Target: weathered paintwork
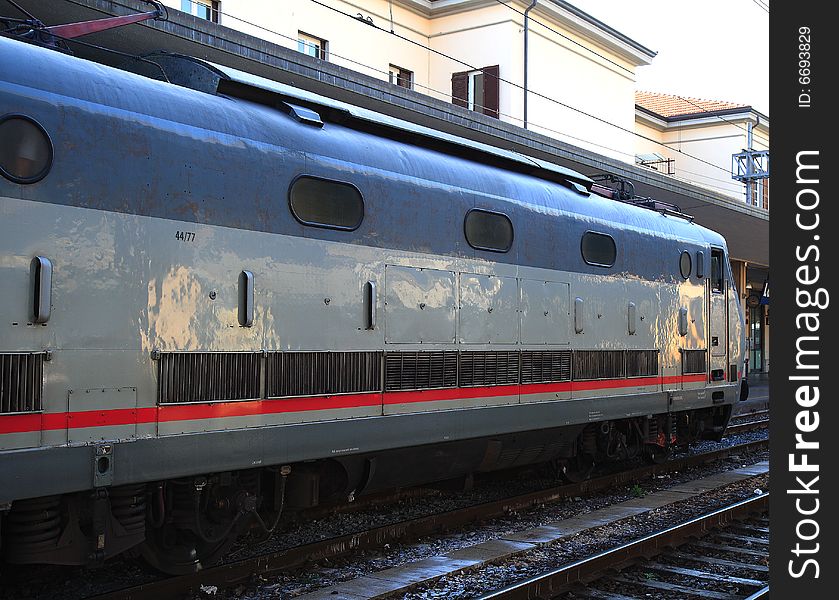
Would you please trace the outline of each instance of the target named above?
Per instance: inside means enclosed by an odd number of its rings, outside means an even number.
[[[713,405],[708,388],[724,391],[723,404],[734,402],[740,386],[727,381],[684,380],[681,370],[681,349],[710,349],[708,335],[721,336],[709,359],[709,370],[742,364],[742,313],[728,273],[725,293],[711,295],[707,278],[679,276],[679,255],[726,248],[724,238],[688,220],[591,196],[550,180],[563,172],[543,165],[551,177],[530,176],[499,154],[487,153],[485,162],[401,140],[399,130],[381,136],[329,121],[315,128],[267,106],[193,91],[0,38],[0,114],[23,113],[43,124],[55,146],[55,163],[44,181],[24,186],[0,179],[0,352],[51,352],[45,367],[43,412],[32,415],[0,415],[0,502],[91,487],[94,443],[115,442],[112,482],[116,484],[433,443]],[[495,389],[379,393],[347,397],[262,400],[158,407],[155,351],[416,350],[494,350],[527,349],[659,349],[659,378],[603,385],[508,386]],[[288,210],[287,193],[290,182],[303,173],[357,185],[365,200],[365,221],[352,233],[304,226]],[[474,206],[508,214],[516,230],[512,249],[507,254],[476,250],[463,237],[463,216]],[[52,316],[46,324],[30,323],[30,260],[44,255],[53,262]],[[589,229],[615,237],[618,258],[611,269],[587,264],[580,255],[580,238]],[[254,326],[239,326],[238,276],[244,269],[254,274]],[[376,283],[377,327],[367,329],[364,294],[367,281]],[[25,468],[67,476],[46,482]],[[678,318],[686,310],[687,332],[679,335]],[[255,78],[251,83],[271,89],[273,84]]]

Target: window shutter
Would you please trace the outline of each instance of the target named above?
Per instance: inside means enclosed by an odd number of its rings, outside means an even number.
[[[468,72],[458,72],[452,74],[452,103],[455,105],[468,108]]]
[[[484,67],[482,70],[484,74],[484,93],[483,104],[484,108],[483,112],[485,115],[497,118],[499,117],[500,96],[499,81],[499,65]]]

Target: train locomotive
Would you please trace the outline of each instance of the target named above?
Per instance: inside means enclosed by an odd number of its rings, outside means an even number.
[[[723,237],[677,211],[601,197],[590,178],[552,163],[448,135],[223,67],[167,54],[115,68],[0,36],[0,551],[6,563],[90,564],[136,549],[162,571],[187,572],[212,563],[244,532],[271,533],[294,511],[384,490],[545,462],[570,479],[585,477],[597,461],[644,456],[661,461],[674,447],[723,435],[735,402],[743,397],[744,325]]]

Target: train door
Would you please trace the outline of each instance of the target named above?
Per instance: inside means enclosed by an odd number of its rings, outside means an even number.
[[[725,265],[726,256],[722,249],[711,248],[711,259],[710,280],[708,288],[709,308],[709,332],[708,343],[710,363],[709,369],[711,382],[724,382],[726,378],[726,372],[728,345],[728,313],[727,290],[730,284],[726,275],[728,270]]]

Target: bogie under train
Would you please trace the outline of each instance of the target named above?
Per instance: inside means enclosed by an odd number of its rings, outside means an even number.
[[[5,562],[87,564],[136,547],[164,571],[189,571],[216,560],[234,538],[247,530],[273,531],[290,511],[400,486],[465,477],[472,473],[551,461],[570,478],[584,477],[595,461],[646,455],[660,460],[675,446],[722,435],[742,387],[743,321],[723,238],[680,214],[638,207],[591,194],[592,180],[562,167],[448,136],[237,72],[188,60],[176,72],[201,71],[203,90],[170,83],[79,59],[0,36],[0,540]],[[162,70],[178,57],[160,56]]]

